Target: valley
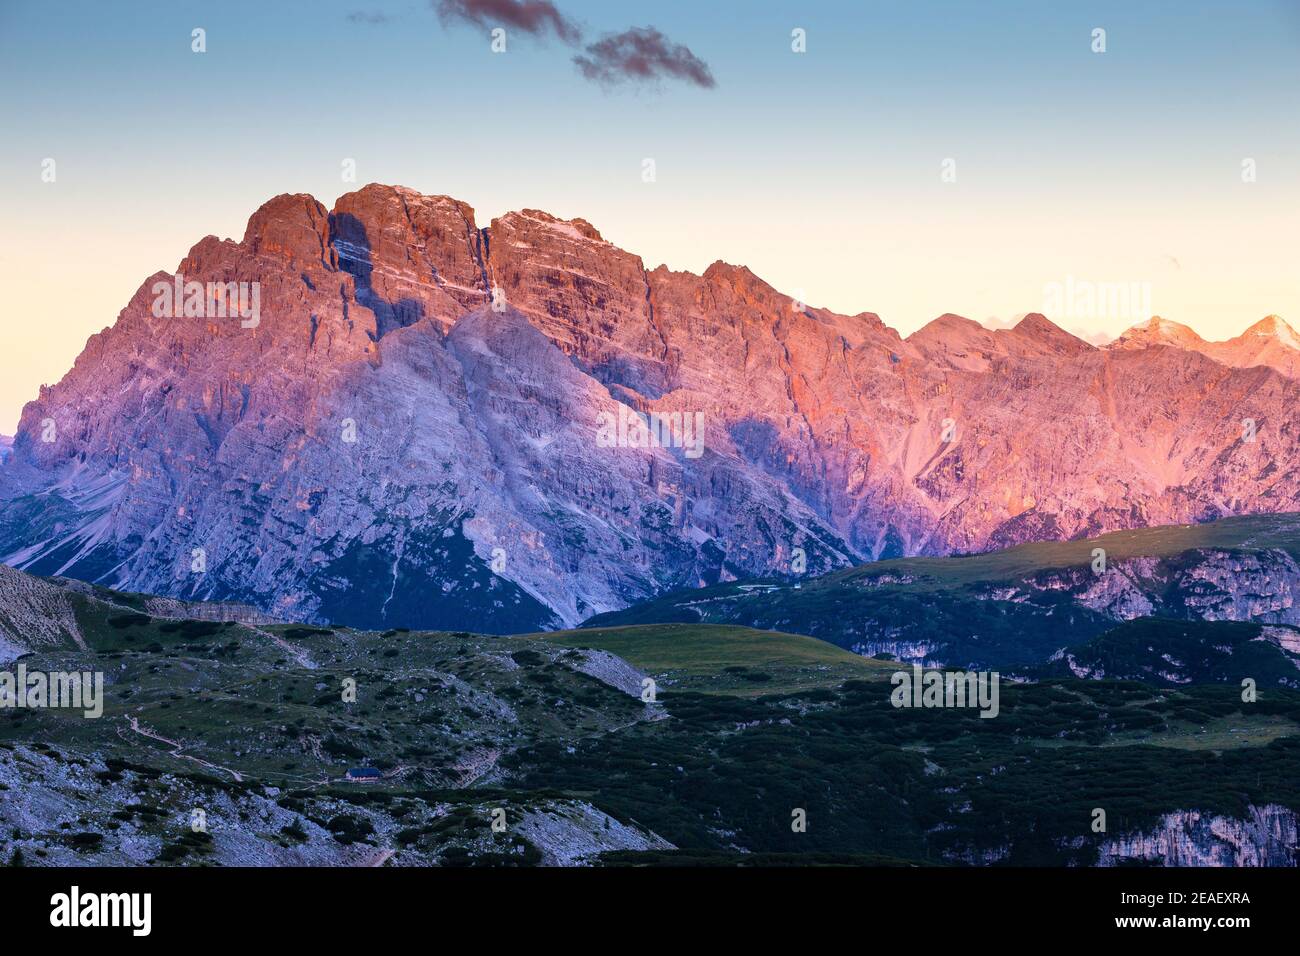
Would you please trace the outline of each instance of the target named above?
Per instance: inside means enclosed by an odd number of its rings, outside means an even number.
[[[55,579],[20,581],[7,569],[10,592],[67,599],[66,632],[21,652],[27,669],[93,669],[105,674],[104,716],[94,720],[62,710],[0,709],[0,861],[25,865],[766,865],[799,864],[945,865],[1294,864],[1300,792],[1300,690],[1263,684],[1249,703],[1230,673],[1178,686],[1068,675],[1002,681],[999,716],[987,721],[975,710],[898,709],[889,703],[894,662],[864,658],[809,637],[720,624],[647,624],[501,637],[463,632],[383,631],[156,616],[137,609],[155,600]],[[349,781],[356,767],[376,769],[375,782]],[[1097,808],[1106,810],[1106,830],[1091,829]],[[792,813],[802,810],[807,828],[792,829]]]

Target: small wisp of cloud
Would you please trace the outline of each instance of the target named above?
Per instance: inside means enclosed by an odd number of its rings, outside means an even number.
[[[717,83],[708,65],[683,44],[674,43],[653,27],[633,27],[620,33],[608,35],[587,47],[584,53],[574,57],[574,62],[586,78],[608,85],[629,81],[653,81],[664,77],[681,80],[703,88],[714,88]]]
[[[392,18],[389,14],[379,11],[372,11],[358,10],[350,12],[346,15],[346,19],[351,23],[371,25],[380,25],[391,22]]]
[[[579,26],[561,13],[555,5],[547,0],[432,0],[442,22],[462,21],[485,27],[507,26],[538,37],[552,31],[563,42],[575,44],[582,40],[582,32]]]

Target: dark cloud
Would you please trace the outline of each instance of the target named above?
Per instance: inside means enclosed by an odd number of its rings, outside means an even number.
[[[573,60],[585,78],[606,84],[653,81],[664,78],[678,79],[705,88],[715,88],[716,82],[707,64],[684,45],[672,42],[654,27],[634,27],[618,33],[607,34],[598,41],[589,44]],[[430,0],[443,22],[461,21],[488,28],[506,26],[537,36],[551,33],[567,44],[577,47],[582,41],[582,27],[566,16],[549,0]]]
[[[680,79],[704,88],[714,88],[716,82],[707,64],[695,55],[685,45],[672,43],[654,27],[633,28],[620,33],[607,35],[600,40],[587,46],[584,53],[574,57],[574,62],[586,78],[609,84],[627,81],[650,81],[665,77]]]
[[[487,27],[508,26],[535,35],[541,35],[550,31],[566,43],[575,44],[581,41],[582,35],[580,27],[566,17],[549,0],[432,0],[442,21],[461,20]]]
[[[386,13],[375,11],[355,11],[347,14],[346,18],[349,22],[376,25],[383,24],[391,21],[392,18]]]

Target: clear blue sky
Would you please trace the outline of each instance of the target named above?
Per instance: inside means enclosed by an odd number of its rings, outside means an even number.
[[[512,208],[533,207],[588,219],[613,241],[657,264],[700,271],[716,258],[746,264],[784,291],[842,312],[874,311],[905,333],[946,310],[999,322],[1041,307],[1044,284],[1066,279],[1149,282],[1155,310],[1221,339],[1272,311],[1300,321],[1300,3],[1296,0],[1069,2],[769,2],[750,0],[638,3],[554,0],[592,39],[633,26],[654,26],[708,63],[718,86],[600,87],[579,74],[564,43],[510,33],[508,54],[492,55],[485,28],[442,25],[429,3],[407,0],[164,2],[4,2],[0,2],[0,211],[0,275],[9,308],[0,322],[0,433],[10,433],[22,403],[68,368],[88,334],[108,325],[146,275],[174,265],[205,234],[239,237],[249,213],[274,193],[311,192],[325,203],[367,181],[391,182],[466,200],[487,220]],[[1130,322],[1104,316],[1061,325],[1111,335]],[[808,53],[789,50],[793,27],[807,29]],[[192,28],[207,30],[207,53],[190,52]],[[1107,29],[1107,53],[1090,50],[1092,28]],[[356,159],[357,185],[340,180],[343,159]],[[57,160],[57,182],[39,181],[46,156]],[[956,159],[957,182],[940,182],[940,163]],[[641,182],[641,161],[656,160],[658,182]],[[1257,163],[1258,182],[1242,184],[1241,162]],[[381,15],[375,23],[349,20],[353,12]]]

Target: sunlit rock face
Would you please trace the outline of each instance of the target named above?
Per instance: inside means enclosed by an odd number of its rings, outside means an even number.
[[[372,184],[325,207],[307,195],[277,196],[253,214],[242,242],[203,238],[175,271],[148,277],[112,326],[92,337],[71,371],[27,406],[0,478],[0,555],[13,566],[171,596],[247,602],[280,617],[359,624],[511,631],[566,625],[659,593],[745,576],[818,573],[871,557],[962,552],[1121,528],[1298,507],[1295,412],[1300,385],[1269,366],[1233,367],[1191,348],[1094,348],[1035,315],[997,333],[948,315],[904,340],[869,312],[849,317],[796,303],[742,267],[716,262],[700,276],[655,268],[604,240],[591,224],[524,209],[480,227],[464,202]],[[186,282],[258,284],[257,316],[158,305],[158,287]],[[649,440],[640,420],[666,425]]]

